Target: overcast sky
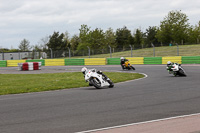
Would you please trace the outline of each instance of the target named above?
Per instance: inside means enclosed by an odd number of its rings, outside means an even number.
[[[61,33],[68,31],[71,37],[72,36],[79,33],[79,30],[82,24],[88,25],[91,29],[100,28],[104,30],[104,31],[111,27],[113,29],[121,28],[125,26],[133,32],[135,28],[141,28],[143,31],[150,26],[159,26],[161,21],[167,16],[170,11],[175,10],[180,10],[188,16],[190,25],[196,25],[200,19],[200,0],[0,0],[0,48],[18,48],[21,40],[26,39],[30,41],[30,45],[34,45],[39,43],[41,39],[53,34],[54,31],[58,31]]]

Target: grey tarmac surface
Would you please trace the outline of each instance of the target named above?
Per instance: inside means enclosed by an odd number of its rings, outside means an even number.
[[[194,114],[192,115],[182,116],[178,117],[174,117],[165,119],[161,119],[152,121],[143,122],[139,123],[135,123],[127,125],[123,125],[116,127],[112,127],[103,129],[99,129],[95,131],[90,131],[88,132],[97,133],[199,133],[200,131],[199,122],[200,124],[200,114]]]
[[[109,127],[127,124],[154,120],[184,115],[199,113],[200,109],[199,102],[200,104],[200,66],[196,65],[183,65],[188,77],[174,77],[168,74],[165,69],[165,65],[135,65],[136,72],[146,73],[148,77],[144,79],[115,84],[115,88],[103,89],[98,90],[93,87],[89,87],[69,89],[36,93],[32,93],[11,95],[0,96],[0,131],[4,133],[45,133],[49,132],[56,133],[69,133],[85,131],[89,130]],[[21,72],[24,73],[41,73],[56,72],[79,71],[82,66],[61,66],[57,67],[42,67],[42,70],[37,71]],[[94,68],[105,71],[122,71],[120,66],[87,66],[90,68]],[[0,68],[0,73],[18,73],[17,68]]]

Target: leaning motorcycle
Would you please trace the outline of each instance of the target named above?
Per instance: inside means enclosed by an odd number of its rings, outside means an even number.
[[[88,84],[92,86],[93,86],[98,89],[105,88],[103,87],[107,87],[111,88],[114,87],[114,83],[111,81],[112,80],[108,78],[105,74],[101,74],[97,73],[96,69],[90,69],[92,70],[88,70],[85,75],[85,81],[90,83]]]
[[[130,69],[135,70],[136,70],[130,63],[129,61],[126,61],[125,64],[122,64],[122,69],[125,70],[123,69],[132,70]]]
[[[171,67],[170,69],[168,65],[167,68],[168,72],[169,70],[169,74],[173,74],[175,76],[179,75],[180,76],[187,76],[184,70],[181,66],[181,64],[175,63],[171,66]],[[171,68],[171,72],[170,70]]]

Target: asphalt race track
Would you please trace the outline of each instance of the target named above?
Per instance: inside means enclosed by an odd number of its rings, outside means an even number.
[[[165,118],[191,114],[200,113],[200,65],[182,65],[188,76],[186,77],[174,77],[167,72],[164,65],[135,65],[136,72],[145,73],[149,77],[139,80],[115,84],[115,88],[101,89],[96,89],[93,87],[88,87],[45,92],[9,95],[0,96],[0,132],[5,133],[70,133],[102,128],[121,125]],[[80,71],[81,66],[61,66],[59,67],[42,67],[41,72],[57,72],[76,71]],[[90,68],[95,68],[104,71],[122,71],[120,66],[87,66]],[[1,68],[0,73],[9,73],[7,72],[19,73],[15,68]]]

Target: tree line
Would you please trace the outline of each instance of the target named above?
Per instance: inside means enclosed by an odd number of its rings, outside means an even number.
[[[138,48],[151,47],[151,44],[154,44],[154,46],[165,46],[171,44],[198,44],[200,39],[200,21],[195,25],[190,25],[189,20],[187,15],[181,11],[174,10],[176,11],[170,11],[166,17],[160,22],[160,26],[149,26],[144,32],[140,28],[134,29],[134,31],[129,30],[126,26],[119,28],[114,31],[111,27],[105,31],[100,28],[92,29],[88,26],[84,24],[80,27],[78,35],[74,35],[70,37],[68,32],[60,33],[55,31],[52,35],[42,38],[39,43],[33,46],[30,46],[30,42],[26,39],[24,39],[20,42],[18,50],[23,51],[28,51],[32,49],[38,51],[51,50],[55,51],[56,50],[64,50],[69,49],[78,53],[83,50],[87,50],[88,48],[103,52],[104,49],[108,49],[108,47],[112,47],[112,48],[125,50],[126,48],[130,48],[131,45],[136,49]]]

